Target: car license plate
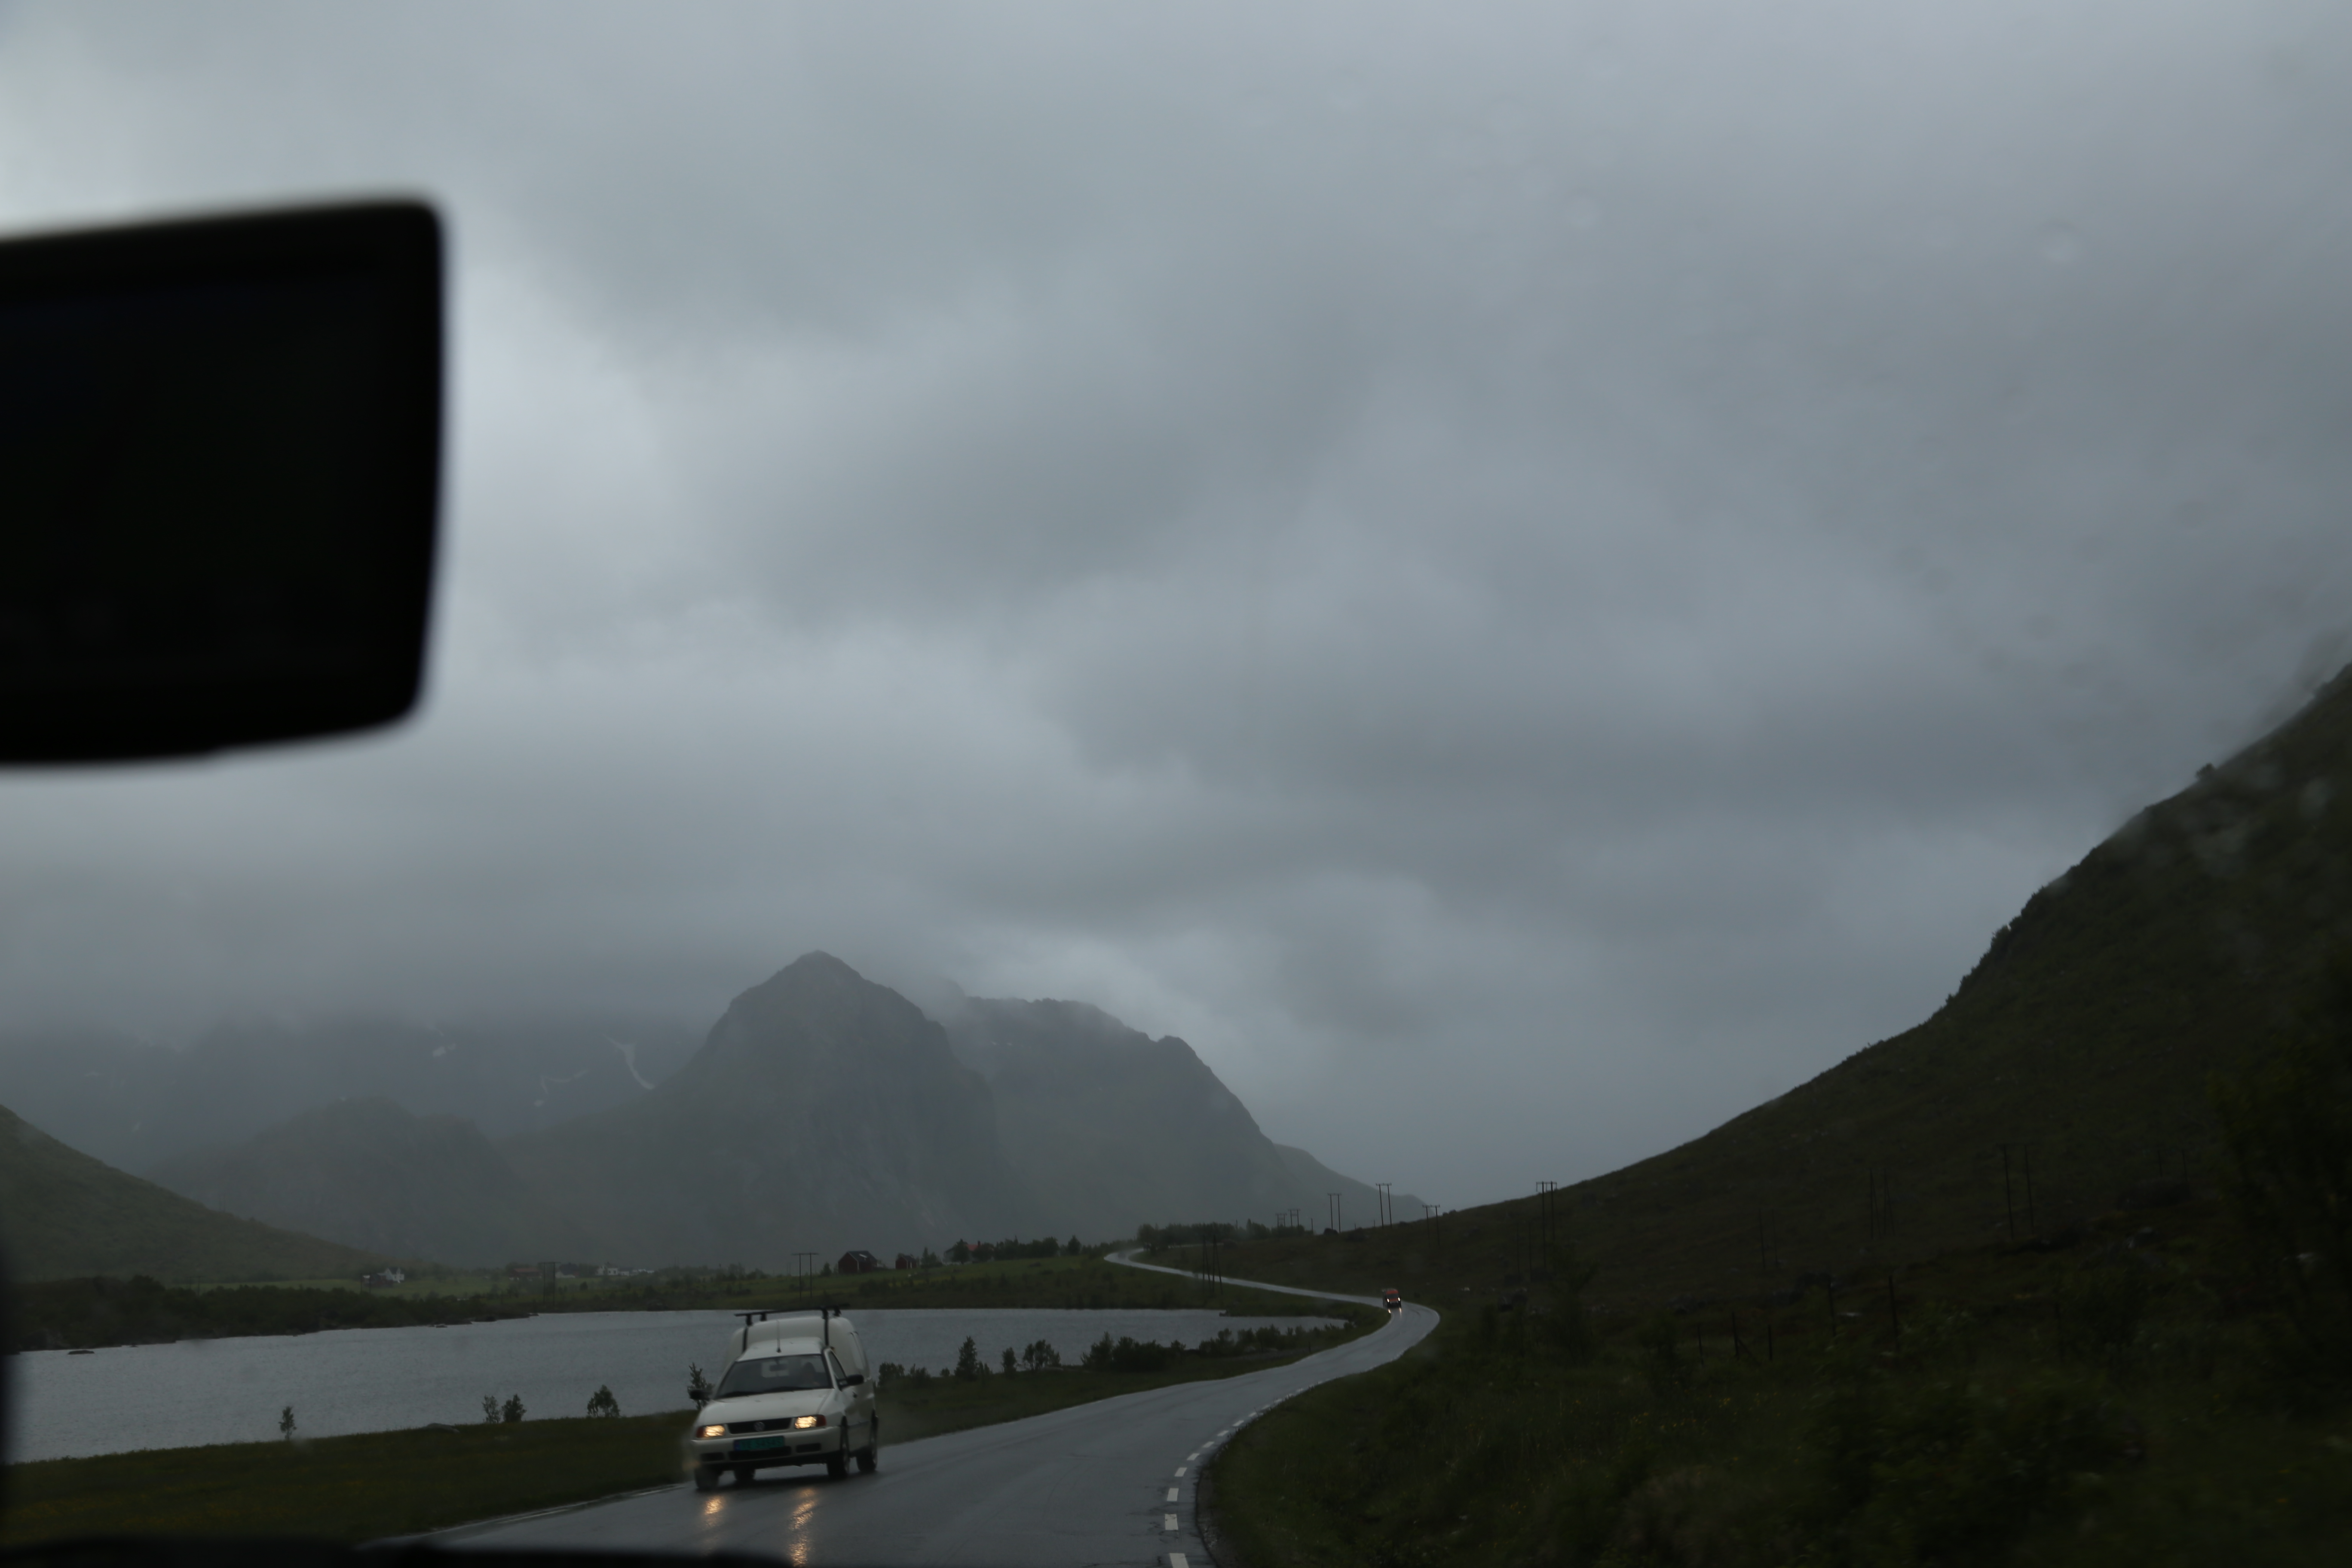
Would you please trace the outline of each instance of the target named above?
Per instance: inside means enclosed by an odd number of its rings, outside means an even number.
[[[739,1453],[772,1450],[786,1447],[791,1438],[781,1436],[772,1436],[736,1440],[733,1446],[733,1451]]]

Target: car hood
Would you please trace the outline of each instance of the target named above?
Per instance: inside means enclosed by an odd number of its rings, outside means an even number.
[[[812,1414],[835,1414],[844,1404],[840,1390],[815,1390],[738,1396],[710,1402],[695,1418],[696,1424],[720,1423],[732,1424]]]

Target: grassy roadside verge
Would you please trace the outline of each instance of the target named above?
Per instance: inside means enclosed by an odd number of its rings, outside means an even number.
[[[1393,1364],[1302,1394],[1246,1429],[1213,1461],[1214,1527],[1246,1567],[1444,1563],[1742,1565],[1922,1563],[2315,1564],[2341,1562],[2352,1539],[2352,1418],[2340,1407],[2298,1411],[2264,1363],[2263,1323],[2227,1311],[2158,1248],[2085,1249],[2074,1257],[1976,1252],[1918,1268],[1774,1308],[1745,1306],[1735,1352],[1728,1309],[1577,1318],[1566,1297],[1455,1308],[1428,1340]]]
[[[425,1531],[678,1481],[678,1438],[688,1413],[614,1419],[577,1418],[358,1435],[297,1443],[248,1443],[35,1462],[8,1467],[0,1543],[11,1546],[85,1534],[290,1536],[351,1542]]]
[[[1110,1397],[1187,1383],[1222,1379],[1291,1363],[1307,1352],[1276,1355],[1216,1357],[1186,1356],[1171,1368],[1157,1373],[1101,1373],[1067,1370],[1040,1374],[992,1375],[974,1384],[937,1378],[926,1388],[886,1389],[878,1403],[887,1439],[901,1442],[1037,1415]],[[1323,1349],[1366,1332],[1376,1324],[1368,1320],[1332,1332],[1315,1348]]]
[[[94,1534],[296,1536],[352,1543],[578,1502],[680,1480],[678,1441],[689,1412],[617,1419],[570,1418],[340,1436],[298,1444],[251,1443],[35,1462],[7,1468],[0,1546]],[[877,1405],[887,1446],[1179,1384],[1234,1376],[1294,1362],[1304,1352],[1272,1355],[1181,1355],[1166,1369],[1143,1373],[1076,1370],[947,1378],[884,1388]],[[1356,1321],[1316,1337],[1318,1350],[1369,1331],[1378,1317],[1364,1313]]]

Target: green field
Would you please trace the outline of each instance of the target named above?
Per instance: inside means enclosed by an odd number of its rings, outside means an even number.
[[[572,1418],[352,1436],[299,1443],[253,1443],[37,1462],[8,1468],[0,1546],[94,1534],[282,1535],[357,1542],[583,1501],[680,1480],[679,1438],[690,1412],[618,1419]],[[1147,1373],[1063,1371],[902,1381],[880,1393],[878,1409],[887,1446],[1179,1383],[1228,1377],[1286,1363],[1297,1355],[1213,1356],[1186,1354],[1164,1370]],[[1351,1326],[1317,1335],[1318,1348],[1370,1330],[1378,1315],[1362,1313]]]

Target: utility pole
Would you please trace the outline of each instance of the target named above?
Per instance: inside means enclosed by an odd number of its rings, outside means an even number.
[[[1378,1225],[1384,1229],[1390,1223],[1391,1215],[1391,1182],[1375,1183],[1379,1213]]]
[[[1336,1233],[1341,1231],[1341,1194],[1336,1192],[1327,1193],[1329,1223],[1330,1228]]]
[[[1558,1184],[1551,1181],[1538,1181],[1538,1185],[1539,1217],[1539,1244],[1542,1258],[1549,1259],[1554,1244],[1554,1222]]]

